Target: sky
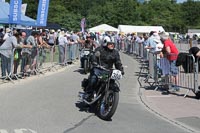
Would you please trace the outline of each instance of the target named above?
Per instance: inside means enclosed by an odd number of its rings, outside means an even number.
[[[188,0],[177,0],[177,3],[182,3]]]
[[[186,0],[177,0],[177,3],[182,3],[188,1]],[[200,0],[193,0],[196,1],[200,1]]]

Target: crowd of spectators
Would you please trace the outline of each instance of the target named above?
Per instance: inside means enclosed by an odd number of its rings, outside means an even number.
[[[102,33],[98,32],[93,33],[91,32],[84,32],[86,33],[72,31],[70,32],[63,30],[46,29],[32,30],[31,31],[6,28],[5,30],[0,29],[0,40],[1,70],[1,77],[4,79],[8,75],[12,74],[16,74],[25,77],[27,73],[30,74],[36,74],[36,69],[42,66],[46,59],[46,53],[49,52],[52,54],[49,56],[55,56],[55,52],[58,51],[58,59],[57,63],[60,65],[66,65],[74,62],[78,60],[80,56],[80,52],[83,47],[87,48],[90,43],[89,48],[93,50],[100,45],[104,43],[105,38],[110,38],[111,41],[115,43],[115,48],[122,52],[130,54],[136,54],[136,56],[140,56],[148,60],[148,52],[151,52],[157,55],[158,58],[164,58],[168,60],[171,73],[171,80],[174,84],[173,89],[177,91],[180,89],[176,86],[178,83],[178,70],[176,66],[176,60],[179,52],[175,44],[174,38],[171,37],[169,33],[156,31],[152,31],[149,33],[139,34],[135,33],[131,33],[123,34],[125,33],[107,32]],[[40,59],[37,59],[39,55]]]
[[[12,75],[16,75],[23,78],[32,74],[36,74],[38,68],[42,66],[46,59],[46,53],[48,52],[50,53],[49,57],[52,62],[54,58],[58,58],[57,64],[61,65],[67,65],[75,62],[79,57],[80,50],[85,42],[86,38],[89,37],[94,41],[96,37],[92,34],[87,33],[83,34],[80,32],[73,32],[75,31],[70,32],[63,30],[58,29],[56,32],[54,29],[25,30],[22,30],[6,28],[0,30],[0,43],[1,77],[2,79],[6,79]],[[58,57],[55,56],[55,54],[58,50]]]

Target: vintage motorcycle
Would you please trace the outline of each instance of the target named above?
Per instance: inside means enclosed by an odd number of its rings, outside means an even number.
[[[97,65],[99,66],[94,66],[93,70],[94,69],[97,69],[101,71],[102,71],[103,74],[101,75],[97,75],[98,79],[96,86],[92,93],[88,97],[87,93],[83,92],[79,92],[80,101],[87,105],[89,105],[94,108],[96,115],[100,118],[104,120],[110,120],[111,118],[114,114],[116,110],[118,105],[119,97],[120,86],[119,81],[122,77],[122,74],[120,70],[116,70],[116,69],[109,70],[103,67],[103,66]],[[83,89],[87,88],[88,83],[88,79],[84,79],[82,82],[82,87]]]
[[[85,74],[86,74],[90,71],[91,67],[90,56],[91,58],[92,51],[89,49],[82,49],[81,56],[80,54],[81,58],[81,62],[82,64],[81,65],[83,69]]]

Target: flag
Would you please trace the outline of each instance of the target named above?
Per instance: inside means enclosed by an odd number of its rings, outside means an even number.
[[[37,15],[37,26],[46,26],[47,22],[48,10],[49,4],[49,0],[40,0],[39,3]]]
[[[25,15],[27,6],[26,2],[25,4],[22,4],[21,7],[21,11],[23,15]]]
[[[9,17],[9,23],[14,24],[19,24],[21,20],[21,8],[22,0],[10,0],[10,4]]]
[[[81,31],[84,32],[86,25],[86,19],[84,17],[81,21],[81,25],[80,23],[81,27]]]

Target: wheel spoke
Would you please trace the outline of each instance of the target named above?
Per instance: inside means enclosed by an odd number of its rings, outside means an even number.
[[[105,116],[111,111],[113,103],[112,103],[114,99],[113,100],[114,97],[112,93],[110,93],[107,99],[107,103],[104,102],[104,99],[101,103],[101,109],[100,107],[101,111],[100,110],[101,114],[101,115]]]

